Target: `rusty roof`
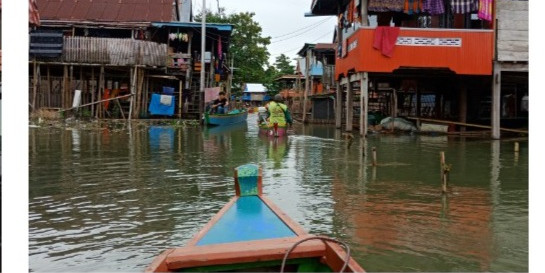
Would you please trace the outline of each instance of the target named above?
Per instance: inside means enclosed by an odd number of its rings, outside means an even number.
[[[174,0],[38,0],[38,8],[40,11],[40,16],[42,20],[59,21],[75,21],[79,22],[83,21],[100,22],[169,22],[175,20],[174,15]]]

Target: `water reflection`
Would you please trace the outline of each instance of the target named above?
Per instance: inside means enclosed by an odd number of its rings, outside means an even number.
[[[371,136],[366,139],[356,138],[349,148],[340,132],[329,126],[295,126],[296,135],[274,139],[258,137],[255,115],[250,115],[248,123],[236,128],[178,128],[166,126],[135,126],[114,130],[30,129],[29,158],[29,238],[30,268],[34,271],[141,271],[162,249],[184,245],[233,195],[233,168],[246,163],[256,163],[263,166],[264,191],[282,210],[312,233],[329,235],[350,243],[357,260],[369,271],[528,271],[528,141],[522,141],[518,159],[512,151],[512,142],[442,137],[402,136]],[[450,177],[452,192],[447,196],[441,196],[439,151],[445,151],[447,162],[454,167]],[[379,166],[371,167],[370,147],[377,147]]]

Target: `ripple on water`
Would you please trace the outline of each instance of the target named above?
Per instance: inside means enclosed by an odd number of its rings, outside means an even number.
[[[198,129],[173,129],[173,138],[160,142],[147,130],[119,133],[105,132],[80,132],[77,152],[72,149],[72,132],[40,130],[31,130],[36,141],[29,143],[36,152],[29,155],[29,250],[31,271],[114,271],[133,272],[140,271],[165,248],[181,246],[200,230],[233,195],[232,168],[249,162],[262,164],[263,170],[264,192],[288,215],[312,233],[329,235],[348,242],[352,248],[354,257],[369,271],[528,271],[528,191],[527,178],[527,149],[523,149],[517,159],[510,153],[497,152],[491,142],[455,139],[416,137],[369,137],[364,144],[368,154],[370,147],[378,147],[380,167],[365,166],[370,160],[360,152],[358,140],[348,149],[344,140],[323,137],[331,134],[325,126],[295,128],[299,132],[312,132],[307,135],[290,136],[283,149],[257,137],[256,116],[250,114],[247,131],[204,136]],[[452,193],[442,199],[438,182],[438,153],[441,149],[447,151],[447,163],[453,164]]]

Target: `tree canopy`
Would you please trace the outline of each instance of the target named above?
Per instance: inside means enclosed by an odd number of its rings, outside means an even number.
[[[263,37],[261,25],[254,20],[255,13],[251,12],[243,12],[231,14],[226,14],[224,8],[220,8],[218,13],[213,13],[207,9],[206,23],[226,23],[234,25],[234,28],[231,37],[229,50],[230,58],[233,58],[235,70],[233,80],[233,90],[240,90],[243,83],[267,83],[268,78],[265,72],[265,68],[269,66],[268,62],[269,54],[267,47],[270,43],[271,37]],[[196,21],[201,21],[202,16],[202,12],[196,16]]]

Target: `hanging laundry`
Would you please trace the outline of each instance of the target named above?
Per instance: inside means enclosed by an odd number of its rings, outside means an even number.
[[[444,0],[424,0],[423,3],[423,11],[428,13],[431,15],[440,15],[445,13],[445,11]]]
[[[169,36],[170,41],[171,40],[175,40],[177,36],[175,33],[170,33]]]
[[[478,0],[451,0],[451,4],[452,12],[456,14],[463,14],[470,13],[474,11],[478,10]]]
[[[405,0],[404,9],[404,13],[411,15],[414,14],[421,13],[423,10],[423,0]]]
[[[478,18],[481,19],[489,21],[492,21],[492,8],[493,0],[480,0],[479,3]]]
[[[382,54],[388,57],[391,57],[399,35],[400,29],[399,27],[389,27],[379,26],[376,27],[373,45],[374,48],[380,50]]]
[[[347,16],[347,20],[350,22],[354,22],[354,8],[355,10],[354,4],[354,0],[351,0],[348,5]]]
[[[172,104],[172,100],[173,96],[167,95],[161,95],[160,98],[160,102],[162,105],[169,106]]]
[[[380,12],[395,11],[399,12],[403,11],[404,7],[405,0],[369,0],[368,9],[369,11]]]

